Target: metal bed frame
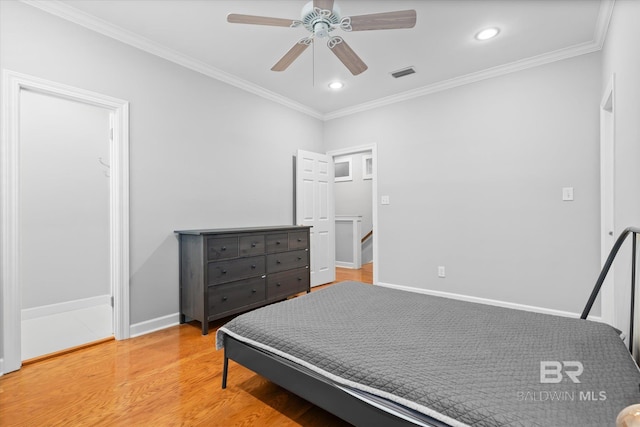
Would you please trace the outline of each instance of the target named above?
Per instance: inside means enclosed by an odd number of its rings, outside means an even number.
[[[324,409],[351,424],[365,426],[403,427],[417,425],[407,419],[399,417],[356,397],[326,378],[308,369],[281,357],[237,340],[225,334],[223,338],[224,346],[224,362],[222,378],[222,388],[225,389],[227,384],[228,362],[231,359],[295,394]],[[640,228],[628,227],[621,233],[608,256],[580,318],[586,320],[597,297],[616,256],[628,235],[633,234],[632,257],[629,350],[631,354],[633,349],[633,330],[636,271],[636,241]],[[424,414],[419,421],[430,427],[450,427],[449,425]]]

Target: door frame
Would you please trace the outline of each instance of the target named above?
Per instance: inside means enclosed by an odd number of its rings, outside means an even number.
[[[600,104],[600,175],[601,219],[601,263],[604,264],[615,241],[615,161],[615,74],[612,74],[603,93]],[[603,321],[619,329],[622,325],[617,325],[616,312],[615,271],[615,265],[612,266],[602,288],[601,303],[601,317]]]
[[[372,251],[373,253],[373,284],[378,284],[378,278],[379,265],[378,260],[378,241],[379,237],[378,216],[378,152],[376,143],[328,151],[327,155],[333,156],[334,161],[336,157],[370,151],[372,156],[372,164],[373,168],[372,175],[372,221],[374,233],[372,237],[373,241]]]
[[[0,117],[2,122],[0,174],[1,232],[2,272],[0,285],[2,289],[2,349],[4,354],[0,355],[0,375],[20,369],[21,365],[21,304],[20,251],[20,184],[19,180],[20,142],[19,128],[20,124],[20,92],[26,90],[86,104],[109,110],[112,123],[112,141],[110,152],[110,277],[114,313],[113,322],[115,339],[125,339],[130,337],[129,291],[129,103],[123,100],[5,69],[2,73],[2,104]]]

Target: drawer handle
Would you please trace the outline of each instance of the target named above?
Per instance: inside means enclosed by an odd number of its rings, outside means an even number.
[[[257,292],[256,289],[252,289],[252,293],[256,293]]]
[[[282,243],[280,241],[276,241],[276,245],[280,245]]]
[[[257,244],[252,242],[251,247],[254,248],[255,248]]]
[[[280,281],[279,283],[278,281],[276,284],[277,287],[280,287],[281,285]]]
[[[221,251],[226,251],[227,250],[226,246],[222,246],[224,247],[221,247]]]
[[[300,277],[297,278],[298,281],[302,281],[303,279]]]
[[[298,262],[299,261],[303,259],[301,257],[297,257]]]
[[[276,264],[281,264],[281,261],[280,260],[276,260]]]
[[[227,274],[227,270],[222,270],[221,273],[223,274]]]
[[[250,268],[255,269],[256,267],[256,265],[254,264],[250,266],[252,267]]]
[[[224,296],[222,297],[222,301],[227,301],[228,297]]]
[[[302,242],[302,239],[300,238],[297,239],[298,242]]]

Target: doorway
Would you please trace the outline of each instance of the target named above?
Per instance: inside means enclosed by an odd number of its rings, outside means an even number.
[[[100,300],[110,307],[106,318],[117,340],[129,338],[128,183],[128,103],[114,98],[26,75],[5,70],[3,74],[3,103],[2,172],[2,352],[0,374],[20,369],[22,359],[22,316],[27,318],[64,308],[83,308]],[[60,130],[71,127],[76,131],[83,126],[72,119],[79,114],[85,120],[104,127],[96,132],[106,133],[102,141],[107,143],[92,152],[93,161],[77,161],[72,168],[66,162],[86,154],[81,152],[93,144],[66,146],[72,139],[83,140],[88,135],[66,134]],[[94,162],[101,182],[73,174],[78,171]],[[79,230],[72,227],[96,215],[102,217]],[[64,119],[54,115],[62,111],[71,112]],[[74,208],[73,213],[63,208],[72,204]],[[99,215],[94,209],[94,205],[101,206]],[[78,238],[71,238],[70,234],[80,234]],[[101,242],[93,248],[91,241]],[[87,186],[90,180],[97,186]],[[39,133],[48,126],[47,133]]]
[[[110,112],[106,109],[51,95],[25,90],[20,95],[20,165],[20,186],[19,227],[21,259],[19,274],[21,278],[21,357],[23,361],[110,337],[113,333],[109,263],[109,178]]]
[[[373,263],[373,284],[377,283],[378,277],[377,261],[378,251],[377,247],[378,237],[376,232],[378,219],[377,194],[377,148],[374,144],[331,151],[326,154],[333,156],[337,177],[334,191],[335,199],[336,221],[336,266],[356,265],[357,269],[362,265]],[[340,243],[341,227],[344,231],[344,242]],[[338,245],[343,245],[346,249],[340,249]],[[346,261],[338,259],[342,256]]]

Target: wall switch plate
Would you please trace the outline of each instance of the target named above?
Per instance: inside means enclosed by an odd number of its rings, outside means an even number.
[[[438,266],[438,277],[443,278],[445,277],[445,266]]]
[[[565,201],[573,201],[574,199],[574,188],[572,187],[564,187],[562,190],[562,200]]]
[[[389,205],[390,203],[390,197],[388,195],[385,195],[381,196],[381,204],[384,205]]]

